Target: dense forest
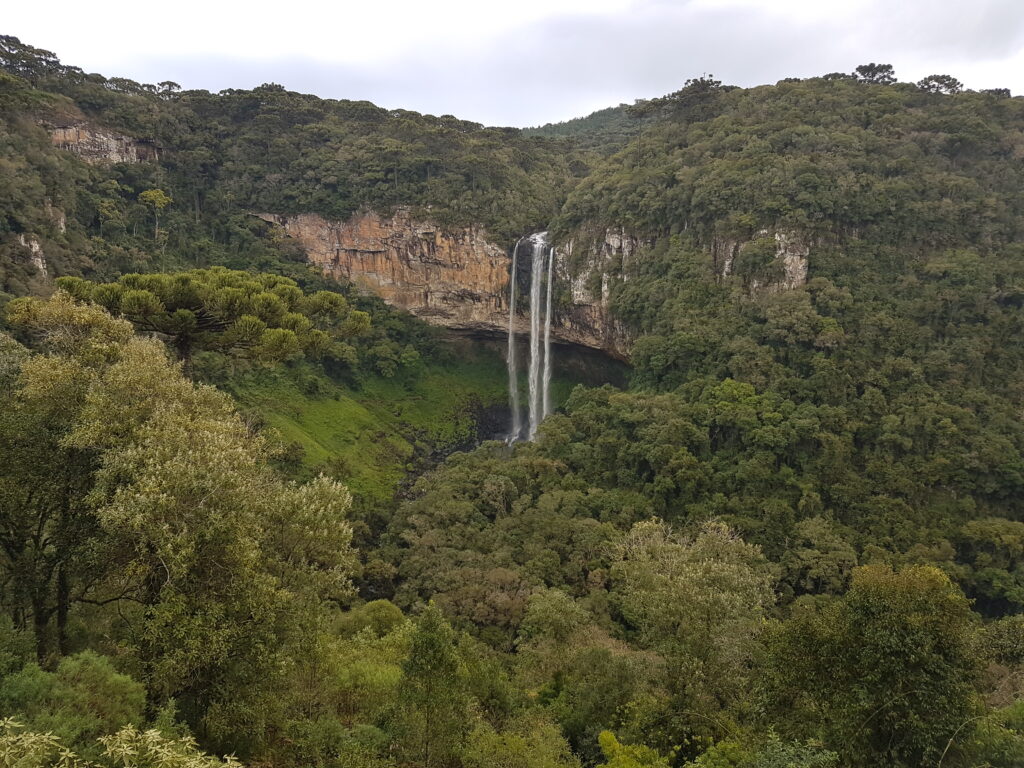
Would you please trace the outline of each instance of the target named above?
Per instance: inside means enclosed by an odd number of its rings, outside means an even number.
[[[744,90],[701,76],[669,95],[526,131],[291,93],[276,85],[215,94],[88,74],[12,37],[1,37],[0,60],[0,751],[6,766],[196,767],[235,764],[336,768],[760,768],[1021,766],[1024,746],[1024,101],[1004,91],[970,92],[946,74],[902,84],[886,64]],[[310,270],[299,247],[252,212],[313,212],[335,218],[402,205],[443,226],[482,225],[497,244],[546,227],[562,245],[616,226],[640,243],[631,260],[610,266],[609,306],[634,335],[629,387],[559,385],[559,408],[530,443],[481,442],[477,422],[506,396],[502,359]],[[67,125],[89,125],[131,140],[139,162],[86,162],[50,137]],[[780,283],[779,242],[801,242],[809,253],[807,281]]]

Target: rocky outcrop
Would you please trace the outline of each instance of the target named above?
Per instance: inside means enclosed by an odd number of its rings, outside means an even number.
[[[327,274],[346,281],[432,323],[459,330],[499,335],[508,333],[511,252],[492,243],[481,228],[472,227],[447,229],[414,218],[409,210],[402,207],[388,217],[366,210],[341,223],[313,214],[283,215],[261,213],[260,218],[275,224],[301,244],[309,261]],[[613,234],[584,253],[579,266],[574,268],[573,244],[556,251],[558,279],[571,286],[571,304],[557,307],[551,331],[556,340],[602,350],[622,359],[628,354],[629,338],[624,327],[612,319],[608,307],[608,288],[601,273],[602,266],[632,251],[632,246]],[[528,333],[528,318],[518,314],[516,332]],[[520,258],[520,281],[529,269],[528,259]]]
[[[597,347],[621,359],[626,359],[633,339],[630,329],[613,315],[610,305],[613,281],[628,280],[630,271],[640,250],[651,245],[650,241],[636,237],[620,227],[616,227],[584,233],[568,242],[565,247],[557,250],[559,279],[570,286],[571,308],[555,315],[564,331],[584,330],[598,340]]]
[[[159,159],[159,152],[155,144],[85,123],[76,123],[71,125],[50,127],[51,142],[58,147],[74,153],[87,162],[96,164],[119,163],[136,163]]]
[[[392,216],[384,217],[372,212],[360,213],[344,222],[331,221],[314,214],[287,216],[259,214],[261,218],[279,225],[302,245],[310,262],[332,277],[347,281],[395,306],[405,309],[436,324],[470,330],[487,330],[507,322],[507,290],[509,274],[509,256],[504,250],[489,242],[481,230],[475,228],[447,231],[428,223],[414,221],[408,210],[400,209]]]
[[[67,230],[67,223],[66,214],[61,210],[53,206],[49,200],[45,200],[45,210],[48,217],[53,223],[57,229],[61,234],[65,234]]]
[[[39,240],[33,236],[26,237],[24,234],[18,234],[18,243],[29,251],[29,259],[36,270],[42,277],[48,277],[48,272],[46,258]]]
[[[715,274],[722,278],[727,277],[733,273],[733,268],[741,248],[745,241],[727,238],[715,238],[712,242],[711,247],[712,263]]]
[[[724,238],[717,238],[712,241],[711,250],[713,264],[716,274],[723,278],[735,273],[736,260],[745,248],[759,240],[772,237],[776,243],[774,257],[760,275],[747,275],[748,287],[752,294],[776,293],[800,287],[807,282],[811,247],[806,238],[795,232],[760,230],[754,240],[743,240]]]
[[[776,243],[776,252],[774,264],[777,276],[773,279],[759,282],[755,279],[752,283],[752,291],[777,292],[794,289],[807,283],[810,247],[805,240],[795,233],[776,232],[774,236]]]

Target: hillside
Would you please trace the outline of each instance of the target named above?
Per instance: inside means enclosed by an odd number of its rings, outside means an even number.
[[[127,80],[86,74],[7,36],[0,43],[0,69],[7,71],[0,95],[12,196],[5,208],[5,232],[40,238],[55,270],[63,274],[144,269],[155,260],[162,266],[221,264],[237,265],[240,251],[246,252],[245,264],[286,256],[258,238],[259,226],[246,215],[260,210],[281,213],[310,212],[343,219],[365,205],[383,211],[405,203],[443,226],[482,225],[502,241],[543,225],[555,214],[575,175],[585,170],[562,141],[523,137],[519,130],[486,128],[451,117],[383,110],[369,103],[322,100],[268,84],[251,91],[183,92],[174,85],[144,86]],[[163,240],[152,226],[155,209],[139,197],[146,189],[159,189],[174,201],[163,213]],[[6,237],[2,263],[26,260]],[[92,163],[78,163],[50,145],[53,139]],[[15,270],[15,291],[24,292],[24,278]]]
[[[524,129],[524,135],[531,136],[563,137],[572,139],[574,145],[608,155],[620,150],[654,121],[652,115],[646,114],[640,109],[626,105],[599,110],[585,117],[576,118],[563,122]]]

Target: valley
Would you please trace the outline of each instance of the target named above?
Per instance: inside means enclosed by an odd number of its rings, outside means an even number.
[[[217,768],[726,768],[1016,768],[1024,749],[1024,102],[1004,88],[971,90],[947,74],[904,83],[886,63],[743,88],[701,74],[669,94],[526,130],[295,92],[275,83],[212,92],[89,72],[10,35],[0,37],[0,757],[25,768]]]

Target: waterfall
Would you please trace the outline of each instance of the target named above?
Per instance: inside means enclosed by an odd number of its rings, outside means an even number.
[[[552,311],[552,288],[554,277],[553,267],[554,263],[554,247],[549,248],[546,294],[546,305],[544,335],[544,359],[542,405],[543,405],[542,418],[546,418],[551,412],[550,394],[551,368],[551,333]]]
[[[534,439],[541,420],[551,413],[550,386],[552,371],[551,341],[552,299],[554,276],[554,248],[547,247],[547,231],[529,235],[531,247],[529,368],[528,373],[528,422],[525,436],[530,440]],[[507,357],[510,401],[512,413],[508,444],[523,438],[523,426],[519,404],[517,356],[515,347],[516,279],[519,247],[525,238],[519,238],[512,252],[512,269],[510,283],[508,349]],[[541,291],[545,273],[545,255],[547,258],[546,307],[541,306]],[[543,316],[543,347],[541,342]]]
[[[529,376],[529,424],[528,439],[533,440],[542,417],[541,410],[542,406],[541,383],[540,375],[541,371],[541,288],[544,266],[546,231],[532,235],[530,239],[533,247],[531,273],[530,314],[530,353]]]
[[[515,244],[512,254],[512,263],[510,275],[509,323],[507,359],[511,416],[511,427],[508,442],[511,443],[520,438],[522,430],[522,419],[519,405],[518,384],[518,375],[516,355],[514,325],[516,305],[517,255],[520,244],[524,238],[520,238]]]

